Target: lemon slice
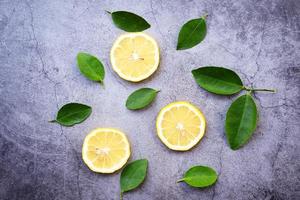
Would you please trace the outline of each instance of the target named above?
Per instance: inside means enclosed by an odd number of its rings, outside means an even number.
[[[83,160],[90,169],[95,172],[104,173],[112,173],[123,167],[129,158],[130,156],[130,147],[129,143],[125,134],[120,131],[116,129],[108,128],[97,128],[89,133],[84,140],[82,151],[82,156]]]
[[[148,35],[144,33],[128,33],[120,36],[115,42],[111,50],[110,55],[111,62],[113,70],[122,78],[129,81],[136,82],[143,80],[147,78],[157,70],[159,62],[159,50],[158,46],[156,42],[153,38]]]
[[[187,102],[174,102],[164,107],[159,113],[156,122],[157,129],[157,133],[161,141],[169,148],[173,150],[181,151],[185,151],[190,149],[194,146],[200,141],[203,136],[205,132],[206,122],[205,118],[201,111],[193,105]]]

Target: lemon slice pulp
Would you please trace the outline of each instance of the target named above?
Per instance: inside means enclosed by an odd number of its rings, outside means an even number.
[[[113,70],[122,78],[129,81],[136,82],[143,80],[147,78],[155,72],[158,67],[159,61],[159,50],[158,46],[156,42],[153,38],[148,35],[144,33],[128,33],[120,36],[115,42],[111,50],[110,55],[111,62]]]
[[[158,114],[156,123],[157,131],[158,136],[163,143],[169,148],[173,150],[181,151],[185,151],[190,149],[194,146],[200,141],[203,136],[205,132],[206,122],[205,117],[199,109],[193,105],[187,102],[173,102],[162,109]]]
[[[97,128],[89,133],[84,140],[82,151],[82,156],[83,160],[90,169],[95,172],[104,173],[112,173],[123,167],[126,163],[130,156],[130,146],[127,138],[125,134],[117,129],[107,128]]]

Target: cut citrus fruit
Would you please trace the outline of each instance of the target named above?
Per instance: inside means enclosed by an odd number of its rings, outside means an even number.
[[[203,136],[205,132],[206,122],[205,117],[199,109],[193,105],[187,102],[174,102],[164,107],[159,113],[156,121],[157,133],[161,141],[169,148],[173,150],[181,151],[185,151],[190,149],[194,146],[200,141]]]
[[[126,163],[130,156],[130,146],[126,136],[124,133],[116,129],[108,128],[97,128],[90,132],[86,137],[83,144],[82,151],[82,156],[83,160],[90,169],[95,172],[104,173],[112,173],[123,167]]]
[[[148,35],[144,33],[128,33],[122,35],[117,39],[112,48],[110,53],[110,57],[113,70],[122,78],[129,81],[136,82],[143,80],[147,78],[155,72],[158,66],[159,62],[159,50],[158,46],[156,42],[153,38]]]

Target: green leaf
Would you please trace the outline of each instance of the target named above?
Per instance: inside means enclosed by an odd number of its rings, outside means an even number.
[[[129,96],[127,99],[126,103],[126,107],[131,110],[135,110],[144,108],[145,107],[151,103],[155,98],[157,94],[158,91],[151,88],[142,88],[135,91],[131,94]]]
[[[120,181],[121,189],[121,193],[123,193],[134,189],[138,187],[144,180],[146,176],[147,172],[148,161],[145,159],[141,159],[132,162],[126,166],[123,170],[121,174]]]
[[[143,18],[133,13],[125,11],[117,11],[111,13],[112,19],[115,25],[119,28],[125,31],[130,32],[140,32],[147,29],[151,27],[151,25]]]
[[[216,94],[225,95],[231,95],[240,92],[244,87],[242,82],[239,76],[233,71],[232,70],[221,67],[209,66],[205,66],[207,67],[202,67],[191,71],[195,79],[199,86],[208,91]]]
[[[105,74],[104,66],[103,65],[96,57],[87,53],[80,52],[77,56],[77,60],[78,66],[82,74],[86,76],[89,79],[95,81],[103,82]]]
[[[189,185],[193,187],[204,188],[202,187],[207,187],[215,183],[217,179],[217,173],[212,168],[205,166],[195,166],[191,168],[185,173],[185,174],[183,178],[178,181],[179,182],[183,181],[187,183]]]
[[[177,45],[177,50],[182,50],[191,48],[197,45],[198,44],[205,38],[206,34],[206,24],[205,17],[200,17],[202,18],[193,19],[184,24],[181,29],[179,33]]]
[[[72,126],[75,124],[81,123],[82,122],[87,118],[88,118],[92,111],[92,108],[89,106],[83,104],[75,103],[68,103],[60,108],[57,114],[56,120],[55,121],[60,124],[66,126]],[[50,121],[53,122],[54,120]]]
[[[226,119],[225,128],[227,140],[229,144],[231,149],[235,150],[239,148],[243,145],[249,140],[256,128],[258,115],[256,105],[251,95],[247,94],[237,98],[231,105],[228,110],[226,115]]]

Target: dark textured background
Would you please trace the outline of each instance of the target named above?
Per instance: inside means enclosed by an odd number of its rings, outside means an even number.
[[[147,158],[150,162],[148,176],[142,187],[125,195],[123,199],[172,200],[190,199],[213,200],[247,200],[251,199],[266,200],[300,200],[299,129],[300,41],[300,0],[268,0],[264,1],[236,0],[169,1],[113,0],[100,1],[72,0],[37,0],[33,1],[17,0],[0,0],[0,114],[0,200],[79,199],[119,199],[119,173],[108,175],[97,174],[90,171],[81,160],[81,148],[84,137],[92,129],[98,127],[117,127],[127,133],[132,146],[132,159]],[[256,99],[260,112],[259,125],[250,142],[243,148],[237,151],[230,150],[224,137],[224,116],[230,104],[235,97],[222,97],[207,93],[198,87],[192,77],[190,71],[202,65],[214,65],[228,67],[238,72],[248,86],[278,89],[277,94],[263,93],[256,93]],[[158,71],[149,79],[141,83],[133,84],[122,80],[110,69],[109,52],[113,42],[123,32],[114,27],[109,16],[104,10],[129,10],[144,16],[152,26],[147,32],[157,40],[161,49],[161,63]],[[175,100],[187,100],[200,107],[206,116],[208,124],[206,135],[197,147],[188,152],[178,153],[168,150],[155,135],[155,118],[160,108]],[[177,36],[181,25],[189,19],[201,16],[205,13],[209,13],[208,22],[208,34],[204,41],[193,49],[182,51],[175,51]],[[47,122],[54,118],[59,107],[70,101],[75,101],[85,103],[93,107],[93,113],[85,122],[70,128],[61,127]],[[201,190],[191,188],[183,183],[179,184],[175,183],[190,166],[199,164],[213,166],[220,176],[216,186]],[[76,54],[80,51],[87,51],[98,56],[104,62],[107,74],[104,88],[82,76],[76,66]],[[126,110],[124,102],[129,93],[143,86],[161,89],[155,103],[146,110],[135,112]]]

